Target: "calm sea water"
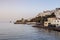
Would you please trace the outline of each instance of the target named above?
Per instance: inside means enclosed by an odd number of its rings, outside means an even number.
[[[0,23],[0,40],[60,40],[60,32],[50,30],[38,28],[36,27],[32,27],[32,25],[19,24],[7,23]]]

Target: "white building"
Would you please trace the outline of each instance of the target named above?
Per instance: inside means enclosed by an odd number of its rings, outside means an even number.
[[[44,26],[48,26],[49,24],[50,22],[50,25],[53,21],[53,20],[57,19],[53,17],[54,18],[47,18],[47,21],[44,22]]]
[[[53,25],[57,25],[55,26],[58,27],[60,26],[60,19],[54,19],[56,20],[52,20],[51,24]]]
[[[49,18],[47,19],[49,20],[44,22],[44,26],[47,26],[47,28],[49,24],[54,25],[57,27],[60,27],[60,18]]]

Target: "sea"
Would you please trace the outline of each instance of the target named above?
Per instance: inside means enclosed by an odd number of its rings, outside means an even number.
[[[60,32],[46,29],[35,27],[31,27],[34,25],[21,24],[8,23],[0,23],[0,40],[60,40]]]

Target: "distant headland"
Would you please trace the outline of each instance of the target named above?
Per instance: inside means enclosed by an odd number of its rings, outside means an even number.
[[[41,12],[35,17],[30,19],[30,20],[22,18],[21,20],[17,20],[17,21],[13,23],[16,24],[35,24],[34,27],[36,26],[36,27],[49,28],[56,30],[60,30],[60,8],[57,8],[53,10],[48,10]]]

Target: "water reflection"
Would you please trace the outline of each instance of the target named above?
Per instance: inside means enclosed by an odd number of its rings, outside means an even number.
[[[32,27],[32,25],[25,25],[21,24],[17,25],[7,23],[3,23],[1,24],[0,22],[0,40],[60,40],[60,32],[55,31],[46,29],[44,29],[36,27]]]
[[[46,40],[48,39],[49,40],[60,40],[60,32],[47,29],[40,28],[36,27],[33,28],[35,28],[39,31],[36,32],[43,36],[40,37],[44,36],[42,37],[45,37]]]

